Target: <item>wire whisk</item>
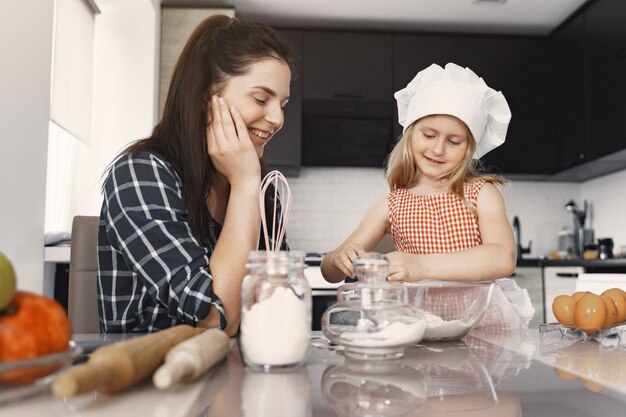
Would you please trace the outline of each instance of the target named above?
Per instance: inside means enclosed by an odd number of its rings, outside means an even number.
[[[264,177],[261,183],[260,201],[261,219],[263,234],[265,241],[265,246],[267,251],[279,251],[283,241],[289,217],[291,202],[291,192],[287,181],[283,174],[277,170],[273,170]],[[274,189],[271,230],[268,230],[266,211],[266,194],[272,183]],[[279,196],[282,203],[282,209],[279,211]]]

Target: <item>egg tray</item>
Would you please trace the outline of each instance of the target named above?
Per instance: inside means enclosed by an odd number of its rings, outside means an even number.
[[[548,323],[539,325],[539,332],[542,338],[549,336],[549,337],[553,337],[556,331],[560,333],[561,338],[565,337],[574,340],[594,340],[601,341],[606,338],[617,338],[619,342],[618,344],[626,343],[626,339],[625,335],[626,331],[626,322],[609,327],[603,328],[596,332],[590,334],[578,328],[571,326],[566,326],[559,323]]]

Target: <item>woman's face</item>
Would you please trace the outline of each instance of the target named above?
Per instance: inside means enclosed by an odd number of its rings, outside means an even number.
[[[433,179],[449,174],[464,161],[469,144],[470,138],[468,130],[465,124],[457,118],[449,115],[430,115],[417,121],[412,132],[411,143],[416,165],[421,175]]]
[[[283,110],[289,99],[291,72],[289,66],[282,60],[271,58],[266,58],[252,64],[244,75],[236,76],[229,78],[224,87],[222,95],[230,105],[234,106],[240,113],[248,129],[249,136],[260,158],[262,156],[264,147],[278,130],[282,128],[284,121],[284,115]]]

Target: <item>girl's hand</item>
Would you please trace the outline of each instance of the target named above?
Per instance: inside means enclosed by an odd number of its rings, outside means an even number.
[[[230,107],[223,97],[212,96],[210,108],[210,122],[207,126],[207,146],[209,155],[217,172],[226,177],[232,186],[249,178],[259,178],[261,173],[259,158],[249,137],[247,128],[239,112],[234,107]]]
[[[423,268],[423,264],[420,260],[420,255],[418,255],[395,251],[387,254],[390,264],[390,272],[388,277],[388,281],[418,281],[424,278],[424,274],[422,272]]]
[[[330,260],[332,265],[347,276],[354,277],[353,262],[360,255],[366,251],[359,245],[353,244],[348,244],[341,246],[334,251],[330,253]]]

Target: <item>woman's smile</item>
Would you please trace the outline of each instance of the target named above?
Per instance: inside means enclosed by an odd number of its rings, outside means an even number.
[[[275,131],[275,129],[270,130],[272,131],[267,131],[261,130],[254,128],[249,128],[248,131],[254,136],[262,142],[267,143],[273,135]]]

